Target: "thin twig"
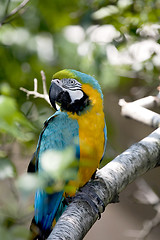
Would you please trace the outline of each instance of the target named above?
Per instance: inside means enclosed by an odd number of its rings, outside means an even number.
[[[19,196],[16,186],[15,188],[15,184],[12,178],[9,178],[8,180],[10,185],[10,189],[13,195],[17,202],[19,202],[20,198],[19,200]]]
[[[11,0],[8,0],[5,11],[4,18],[8,13],[8,11]]]
[[[8,22],[9,18],[14,17],[20,10],[26,6],[26,4],[31,0],[24,0],[21,4],[14,9],[7,15],[6,14],[0,23],[0,27],[4,24]],[[11,2],[9,1],[7,5]],[[7,7],[6,10],[8,11]]]
[[[159,197],[148,184],[142,177],[141,179],[140,179],[135,182],[138,190],[137,189],[135,193],[134,194],[134,198],[138,200],[141,204],[147,204],[147,205],[149,204],[153,206],[156,206],[160,201]]]
[[[36,78],[34,78],[34,92],[37,92],[38,86],[38,82]]]
[[[144,204],[148,204],[153,205],[155,212],[156,210],[156,215],[151,219],[144,222],[141,230],[128,230],[126,233],[127,237],[131,237],[137,239],[135,240],[139,240],[146,239],[146,238],[156,226],[160,224],[160,200],[158,196],[147,183],[144,179],[139,179],[141,180],[136,181],[136,186],[137,184],[138,190],[134,195],[136,196],[134,196],[140,203]]]
[[[142,229],[138,231],[139,230],[131,230],[127,231],[127,237],[134,238],[136,240],[143,240],[147,238],[153,229],[159,225],[160,223],[160,203],[159,205],[159,211],[157,211],[156,215],[150,220],[148,220],[143,223],[143,227]]]
[[[38,90],[38,82],[36,78],[34,80],[34,90],[32,91],[26,89],[22,87],[20,87],[20,90],[26,93],[27,95],[27,97],[30,97],[28,96],[33,95],[35,99],[36,98],[41,98],[47,101],[47,103],[49,103],[51,105],[49,98],[49,96],[47,92],[46,82],[46,78],[44,72],[45,71],[41,71],[42,80],[43,88],[43,93],[39,93]]]
[[[157,212],[157,213],[153,219],[149,220],[144,222],[143,228],[139,233],[137,239],[137,240],[144,239],[149,235],[154,228],[160,224],[160,205],[159,207],[159,212]]]
[[[45,74],[43,70],[41,70],[42,81],[43,87],[43,92],[46,96],[47,93],[46,80]]]
[[[10,17],[18,13],[21,9],[25,7],[26,5],[30,0],[24,0],[20,5],[11,11],[11,13],[6,16],[9,17]]]

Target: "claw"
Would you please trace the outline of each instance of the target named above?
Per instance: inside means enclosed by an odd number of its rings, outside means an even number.
[[[104,203],[100,198],[94,191],[91,187],[89,190],[84,188],[83,186],[83,188],[79,188],[79,190],[75,196],[71,197],[68,196],[64,198],[63,202],[63,206],[67,206],[75,199],[79,199],[79,200],[87,202],[91,207],[96,214],[98,214],[98,219],[102,218],[101,217],[101,213],[104,212],[105,208],[105,204]],[[99,210],[102,209],[101,211]]]
[[[68,195],[65,199],[64,197],[62,204],[63,202],[63,206],[67,206],[73,201],[74,197],[69,197]]]
[[[86,189],[82,191],[80,188],[79,191],[76,195],[76,200],[77,198],[83,201],[86,201],[92,208],[97,215],[98,213],[98,219],[102,218],[101,217],[100,207],[102,208],[102,212],[104,212],[105,208],[105,204],[104,203],[95,192],[91,192],[91,188],[90,191],[86,191]]]
[[[99,215],[99,211],[98,207],[91,198],[92,197],[88,196],[89,195],[83,192],[78,192],[76,195],[76,199],[77,199],[87,202],[92,208],[96,213],[97,214]]]

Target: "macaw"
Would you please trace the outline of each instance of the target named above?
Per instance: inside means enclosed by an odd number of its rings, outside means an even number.
[[[70,146],[75,148],[75,156],[78,161],[77,180],[71,180],[71,184],[76,188],[73,189],[78,189],[87,183],[95,173],[104,155],[107,141],[107,136],[105,120],[103,108],[103,95],[98,81],[93,77],[75,70],[65,69],[53,75],[53,77],[49,91],[49,97],[51,104],[57,111],[45,122],[44,127],[40,135],[36,151],[28,167],[28,172],[36,172],[40,173],[42,170],[41,163],[41,159],[44,152],[51,149],[61,151]],[[35,214],[31,226],[31,231],[36,232],[34,239],[46,239],[53,228],[53,222],[57,221],[62,211],[60,210],[64,207],[62,203],[65,196],[74,196],[75,192],[64,192],[64,190],[60,191],[61,192],[48,193],[43,189],[37,189],[35,196],[35,204],[34,202]],[[58,104],[61,109],[57,110],[57,104]]]

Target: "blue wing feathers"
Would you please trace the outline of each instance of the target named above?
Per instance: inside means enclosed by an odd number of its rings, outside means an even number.
[[[74,138],[78,136],[78,124],[76,120],[70,119],[66,113],[62,113],[62,112],[58,114],[60,115],[55,115],[57,116],[53,118],[53,117],[48,120],[48,124],[43,133],[40,144],[40,153],[48,149],[60,150],[64,150],[64,148],[72,144],[73,144]]]
[[[44,128],[40,136],[36,152],[37,160],[37,170],[39,173],[43,171],[41,164],[41,157],[43,152],[50,149],[56,150],[60,151],[65,149],[68,146],[73,145],[75,140],[79,135],[79,129],[77,121],[69,118],[68,117],[67,113],[57,112],[45,122]],[[62,213],[64,207],[62,203],[63,197],[63,191],[52,193],[54,194],[48,194],[42,189],[38,189],[35,195],[35,222],[41,225],[42,230],[47,230],[51,228],[52,224],[54,218],[58,219],[60,214],[58,213],[60,212]],[[80,154],[79,142],[75,144],[76,150],[76,157],[79,158]]]

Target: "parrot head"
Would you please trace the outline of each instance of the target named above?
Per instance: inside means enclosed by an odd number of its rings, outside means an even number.
[[[86,109],[88,109],[93,103],[92,89],[93,89],[98,92],[101,98],[103,99],[103,97],[101,89],[99,84],[95,78],[84,73],[82,73],[78,71],[69,69],[65,69],[53,75],[53,77],[49,91],[49,95],[50,101],[53,107],[57,110],[59,105],[62,111],[67,111],[72,113],[76,113],[79,115]]]

